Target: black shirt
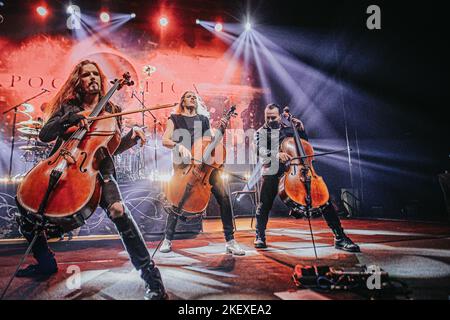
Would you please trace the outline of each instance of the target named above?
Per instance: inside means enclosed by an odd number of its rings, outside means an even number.
[[[174,124],[174,130],[180,129],[184,129],[189,131],[190,137],[190,141],[183,141],[183,137],[181,136],[177,138],[177,134],[176,133],[173,142],[180,143],[187,148],[191,149],[193,145],[196,140],[205,136],[210,136],[208,130],[210,130],[210,126],[209,119],[203,115],[187,116],[179,114],[171,114],[169,118]],[[194,130],[197,125],[202,130]]]
[[[265,156],[270,156],[271,146],[271,136],[272,132],[278,131],[279,135],[279,147],[284,139],[288,137],[293,137],[294,133],[293,128],[282,123],[281,124],[280,129],[273,129],[267,126],[266,124],[256,131],[255,137],[257,149],[258,154]],[[305,130],[298,129],[297,131],[301,139],[308,141],[308,137]]]

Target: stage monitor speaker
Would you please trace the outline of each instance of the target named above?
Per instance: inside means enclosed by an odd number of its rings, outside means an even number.
[[[448,216],[449,221],[450,219],[450,174],[447,170],[445,172],[438,175],[439,184],[440,184],[442,190]]]
[[[360,212],[360,204],[361,206],[359,195],[359,191],[358,189],[342,188],[341,191],[341,200],[346,210],[349,214],[350,217],[354,216],[358,216]]]

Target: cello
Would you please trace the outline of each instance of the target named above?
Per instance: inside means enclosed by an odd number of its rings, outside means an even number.
[[[280,147],[281,151],[290,155],[291,159],[288,163],[287,170],[279,181],[279,195],[283,202],[293,209],[294,213],[306,215],[309,219],[314,212],[320,211],[321,207],[328,203],[329,199],[329,194],[328,189],[322,177],[317,174],[313,167],[312,162],[314,159],[314,151],[312,146],[305,140],[300,138],[293,120],[293,116],[289,114],[289,121],[294,133],[294,137],[289,137],[283,140]]]
[[[111,114],[103,110],[114,93],[125,85],[130,86],[134,84],[128,71],[122,79],[113,81],[113,85],[93,110],[86,111],[83,115],[88,116],[89,128],[83,128],[70,127],[66,133],[69,137],[49,158],[38,163],[33,169],[29,171],[20,184],[17,191],[16,202],[22,215],[44,228],[50,236],[56,236],[82,226],[95,210],[99,203],[101,195],[101,185],[99,171],[100,162],[104,159],[107,154],[113,154],[119,145],[121,140],[120,133],[116,117],[106,117]],[[106,116],[98,120],[89,120],[101,115]]]
[[[192,147],[191,154],[194,155],[200,150],[202,155],[202,159],[191,159],[191,163],[183,167],[176,168],[172,177],[168,184],[164,188],[165,200],[171,212],[182,218],[186,218],[182,212],[192,215],[196,215],[202,213],[206,208],[210,199],[212,186],[209,182],[210,175],[214,169],[219,169],[223,165],[222,161],[225,157],[226,152],[225,148],[221,142],[225,131],[231,117],[236,115],[235,111],[236,107],[232,106],[228,112],[225,112],[218,130],[220,134],[215,134],[212,142],[204,137],[195,141]]]

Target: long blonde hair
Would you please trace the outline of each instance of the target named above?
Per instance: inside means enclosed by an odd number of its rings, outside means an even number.
[[[193,93],[195,94],[197,98],[196,107],[196,112],[197,114],[207,116],[205,117],[210,118],[210,114],[207,110],[205,105],[204,105],[203,101],[199,95],[192,91],[185,91],[180,100],[180,102],[177,106],[174,113],[177,114],[182,114],[184,110],[184,99],[187,93]]]
[[[83,60],[76,65],[63,85],[58,92],[49,103],[49,104],[45,111],[47,115],[47,119],[51,117],[56,112],[60,109],[62,105],[70,101],[82,102],[83,94],[81,88],[81,71],[82,67],[88,64],[94,65],[97,69],[99,73],[101,82],[100,95],[101,97],[105,95],[107,86],[107,80],[105,75],[96,62],[88,60]]]

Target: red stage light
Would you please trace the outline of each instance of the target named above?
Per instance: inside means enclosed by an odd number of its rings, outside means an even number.
[[[161,17],[159,21],[160,25],[163,27],[167,26],[169,22],[167,18],[165,17]]]
[[[223,29],[223,25],[220,23],[216,23],[215,25],[215,29],[217,32],[221,32]]]
[[[48,14],[48,10],[43,6],[40,6],[36,8],[36,12],[41,16],[44,17]]]
[[[106,12],[101,12],[100,15],[100,20],[105,23],[109,22],[110,20],[110,15]]]

